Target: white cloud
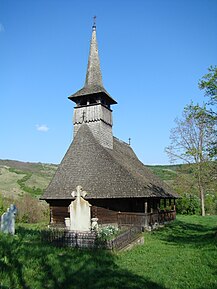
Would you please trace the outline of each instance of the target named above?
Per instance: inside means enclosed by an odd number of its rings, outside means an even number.
[[[0,23],[0,33],[5,31],[5,29],[2,23]]]
[[[36,127],[37,131],[46,132],[49,130],[48,126],[45,124],[38,125],[37,123]]]

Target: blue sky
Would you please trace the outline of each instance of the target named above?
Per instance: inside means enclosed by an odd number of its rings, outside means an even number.
[[[0,135],[0,159],[10,159],[39,162],[60,163],[72,139],[73,125],[72,127],[73,103],[66,98],[84,85],[89,50],[93,15],[97,15],[97,35],[104,87],[119,104],[113,107],[114,135],[127,142],[130,136],[132,146],[138,157],[146,164],[165,164],[170,163],[164,149],[169,143],[170,129],[174,127],[174,119],[182,114],[184,106],[192,100],[201,103],[204,99],[197,85],[200,78],[206,73],[209,66],[217,64],[217,0],[211,0],[98,0],[84,1],[62,0],[0,0]]]

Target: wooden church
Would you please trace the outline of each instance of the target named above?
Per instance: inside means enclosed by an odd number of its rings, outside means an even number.
[[[50,222],[55,224],[64,223],[64,219],[69,216],[68,207],[73,199],[71,195],[72,191],[80,184],[87,193],[86,198],[92,206],[92,217],[98,217],[100,223],[114,221],[118,214],[127,214],[131,216],[141,216],[155,214],[159,220],[160,207],[168,208],[170,206],[174,219],[175,209],[175,200],[177,196],[171,191],[169,187],[150,171],[139,160],[130,146],[130,145],[113,136],[112,129],[112,111],[111,106],[117,103],[110,95],[103,86],[100,65],[96,35],[96,27],[94,23],[92,30],[92,35],[85,83],[83,88],[70,96],[68,98],[75,103],[73,122],[74,128],[74,133],[73,140],[66,153],[42,198],[50,205]]]

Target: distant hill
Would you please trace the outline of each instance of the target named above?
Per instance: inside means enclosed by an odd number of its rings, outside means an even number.
[[[0,193],[5,197],[12,197],[16,198],[23,195],[24,193],[28,193],[34,196],[39,197],[41,196],[55,173],[57,169],[58,165],[54,164],[24,162],[12,160],[0,160]],[[180,172],[181,165],[157,165],[155,166],[146,166],[151,170],[163,180],[168,184],[172,184],[174,180]]]
[[[34,196],[38,197],[42,195],[44,190],[48,185],[54,174],[58,166],[54,164],[35,163],[15,161],[16,160],[0,160],[0,193],[5,197],[12,197],[17,198],[15,197],[21,196],[25,193],[28,193]]]

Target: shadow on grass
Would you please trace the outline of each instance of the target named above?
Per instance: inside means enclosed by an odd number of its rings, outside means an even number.
[[[130,289],[152,289],[165,289],[165,287],[134,274],[127,270],[119,268],[115,261],[117,256],[106,250],[77,250],[69,248],[57,248],[50,245],[44,244],[40,241],[40,231],[19,228],[16,236],[11,236],[1,235],[0,242],[0,264],[1,268],[0,277],[0,288],[4,289],[9,288],[39,289],[43,288],[80,289],[85,288],[98,289],[96,288],[105,289],[121,288]]]
[[[206,246],[213,245],[217,245],[217,227],[215,226],[211,226],[204,224],[202,225],[198,223],[192,223],[178,219],[168,225],[162,230],[158,233],[158,237],[168,242],[172,242],[178,245],[183,244],[192,245],[196,247]]]

